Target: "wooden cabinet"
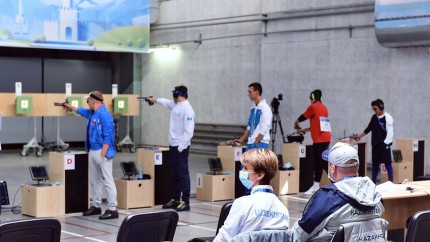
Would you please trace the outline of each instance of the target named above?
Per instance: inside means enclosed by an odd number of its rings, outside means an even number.
[[[292,165],[296,170],[300,170],[300,158],[306,157],[306,146],[304,145],[298,144],[288,143],[282,145],[282,150],[283,164],[290,162]]]
[[[401,161],[403,162],[392,162],[393,172],[393,183],[402,183],[406,178],[409,182],[413,180],[413,163],[411,162],[407,162]],[[385,164],[382,164],[381,173],[380,177],[381,183],[388,181],[388,174],[384,166],[383,165]]]
[[[299,172],[296,170],[285,170],[287,171],[279,170],[276,175],[271,181],[271,185],[273,188],[276,195],[278,195],[295,194],[299,192]]]
[[[199,200],[209,201],[230,200],[234,198],[233,175],[210,175],[206,174],[198,173],[196,179],[196,198]]]
[[[425,140],[423,139],[401,138],[396,140],[396,148],[401,150],[403,161],[408,162],[412,162],[413,180],[419,180],[419,177],[424,176],[425,166],[425,146],[426,148]]]
[[[142,165],[142,170],[144,174],[150,175],[151,179],[148,180],[148,190],[145,192],[153,197],[151,206],[163,204],[169,201],[173,196],[172,192],[173,190],[171,177],[170,172],[170,167],[169,148],[159,148],[151,149],[141,148],[137,150],[137,161],[136,163],[138,170],[140,165]]]
[[[154,204],[154,194],[149,192],[151,183],[150,180],[134,180],[114,179],[117,190],[117,199],[118,207],[121,208],[127,209],[131,208],[150,207]]]
[[[239,172],[241,168],[240,158],[246,147],[219,146],[217,148],[217,155],[220,159],[223,167],[223,171],[230,171],[234,175],[232,183],[234,193],[234,197],[237,198],[245,195],[245,187],[240,183],[239,176]]]
[[[88,209],[90,204],[89,194],[89,175],[88,156],[86,152],[49,152],[49,167],[48,174],[51,183],[59,182],[60,184],[64,186],[65,200],[65,213],[73,213],[82,212]]]
[[[217,155],[221,160],[222,165],[224,171],[234,171],[235,169],[235,161],[239,161],[241,156],[243,152],[243,147],[222,146],[218,146],[217,149]]]
[[[282,144],[282,160],[283,158],[282,164],[284,165],[289,162],[294,168],[297,173],[296,177],[298,186],[299,192],[303,192],[307,190],[312,186],[313,182],[313,164],[312,145],[306,145],[291,143]]]
[[[65,187],[61,185],[62,186],[46,186],[26,185],[22,185],[22,214],[28,215],[36,217],[45,217],[60,216],[65,214]]]

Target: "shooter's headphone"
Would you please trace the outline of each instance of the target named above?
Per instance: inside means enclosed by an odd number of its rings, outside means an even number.
[[[310,94],[310,100],[315,100],[313,99],[320,100],[322,99],[322,91],[319,89],[317,89],[313,91]]]
[[[182,97],[188,98],[187,89],[185,86],[176,86],[173,91],[172,89],[173,96],[174,98],[178,98],[180,96],[184,96]]]
[[[376,100],[372,102],[372,106],[377,106],[382,112],[384,109],[384,102],[380,99],[376,99]]]

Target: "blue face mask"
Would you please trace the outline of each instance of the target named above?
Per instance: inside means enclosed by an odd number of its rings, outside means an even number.
[[[250,181],[248,178],[248,172],[240,171],[239,172],[239,178],[242,184],[248,189],[250,189],[253,185],[256,182],[254,181]]]

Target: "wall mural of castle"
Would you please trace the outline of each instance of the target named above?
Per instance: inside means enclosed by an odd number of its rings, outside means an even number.
[[[80,50],[125,52],[148,53],[149,47],[149,0],[0,0],[0,42],[0,46],[66,49]]]

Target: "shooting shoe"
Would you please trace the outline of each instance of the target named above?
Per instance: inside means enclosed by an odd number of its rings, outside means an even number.
[[[99,216],[100,221],[101,220],[110,219],[114,219],[119,217],[118,211],[116,210],[111,210],[107,209],[103,215]]]
[[[164,209],[176,209],[176,208],[179,204],[179,202],[174,199],[172,199],[161,207]]]
[[[189,204],[188,204],[184,202],[180,202],[178,206],[174,209],[178,212],[185,211],[189,211],[190,209],[190,208]]]
[[[89,209],[83,212],[83,216],[86,216],[97,215],[101,214],[101,208],[99,207],[91,206]]]

